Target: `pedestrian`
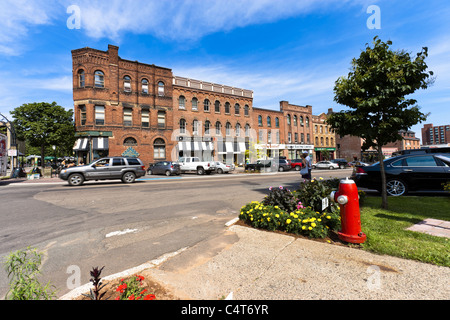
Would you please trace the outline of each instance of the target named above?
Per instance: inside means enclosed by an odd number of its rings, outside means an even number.
[[[302,157],[302,166],[300,172],[301,176],[306,180],[311,180],[311,176],[309,172],[309,167],[308,162],[306,158],[307,158],[307,154],[305,153],[303,153],[301,157]]]
[[[310,157],[308,152],[306,151],[304,151],[303,154],[305,154],[307,163],[308,165],[308,172],[309,178],[311,181],[312,177],[311,171],[312,169],[312,162],[311,157]]]

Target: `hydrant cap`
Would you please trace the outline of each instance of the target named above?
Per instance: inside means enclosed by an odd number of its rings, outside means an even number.
[[[353,184],[355,183],[354,180],[350,179],[349,180],[347,176],[346,179],[344,179],[340,180],[340,183],[343,184]]]

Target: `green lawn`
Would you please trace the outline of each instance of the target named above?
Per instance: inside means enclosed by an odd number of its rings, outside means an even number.
[[[361,208],[361,218],[362,230],[367,236],[366,242],[362,245],[365,250],[381,254],[385,254],[450,267],[450,240],[446,238],[433,236],[421,233],[405,230],[410,226],[419,222],[427,218],[431,218],[450,221],[450,197],[422,197],[407,196],[403,197],[388,197],[388,202],[389,210],[380,209],[381,197],[367,197],[364,204]]]

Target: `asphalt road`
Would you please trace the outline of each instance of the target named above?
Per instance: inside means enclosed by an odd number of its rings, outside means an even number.
[[[202,242],[210,244],[225,231],[225,223],[238,216],[240,208],[250,201],[262,199],[270,186],[282,185],[295,190],[301,179],[298,172],[286,172],[274,174],[232,174],[205,176],[187,175],[171,178],[148,176],[142,181],[127,185],[115,181],[107,182],[91,182],[79,187],[69,187],[66,183],[58,185],[10,185],[0,187],[1,210],[0,215],[0,261],[12,251],[30,246],[44,253],[41,282],[55,285],[59,297],[73,289],[71,285],[89,283],[91,267],[105,266],[103,276],[117,273],[142,264],[161,256]],[[351,175],[351,169],[339,170],[313,170],[313,177],[345,177]],[[4,268],[0,268],[0,299],[8,291],[8,280]]]

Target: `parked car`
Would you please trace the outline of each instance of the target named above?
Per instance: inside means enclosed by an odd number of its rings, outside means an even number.
[[[221,174],[222,173],[228,173],[235,170],[235,165],[233,164],[228,165],[218,161],[216,163],[215,161],[216,167],[216,172]]]
[[[427,190],[443,190],[442,184],[450,180],[450,154],[430,154],[418,154],[411,153],[390,158],[383,161],[384,163],[386,175],[386,184],[387,194],[393,196],[407,195],[408,191]],[[362,187],[381,191],[381,182],[380,163],[378,162],[370,166],[357,166],[354,170],[352,177],[358,187]]]
[[[137,178],[144,176],[146,172],[143,162],[139,158],[117,157],[106,157],[95,161],[87,165],[70,167],[62,169],[59,175],[60,178],[68,181],[69,185],[74,186],[82,185],[84,181],[93,180],[101,180],[120,179],[125,183],[132,183]]]
[[[283,171],[287,171],[291,169],[291,166],[288,160],[279,158],[277,162],[275,162],[275,165],[278,166],[278,171],[283,172]]]
[[[261,160],[257,160],[256,163],[254,163],[246,164],[244,168],[245,170],[256,171],[260,171],[261,169],[265,169],[269,168],[270,169],[275,165],[273,161],[273,159],[259,159]]]
[[[370,166],[368,165],[370,164],[359,161],[353,161],[351,162],[348,163],[353,167],[358,166]]]
[[[340,166],[336,163],[329,161],[320,161],[315,164],[312,165],[312,168],[315,169],[330,169],[330,170],[339,168]]]
[[[150,175],[155,174],[164,174],[167,176],[176,175],[180,175],[181,173],[180,165],[177,163],[170,161],[159,161],[161,162],[157,162],[154,164],[150,165],[146,173]]]
[[[339,168],[343,169],[351,166],[347,160],[342,158],[336,158],[338,159],[334,159],[330,160],[330,161],[339,165]]]
[[[290,164],[291,168],[297,170],[295,171],[300,171],[302,166],[302,159],[294,159],[290,161]]]
[[[177,163],[180,165],[181,171],[182,173],[187,172],[193,171],[197,172],[198,175],[203,175],[204,173],[209,174],[215,172],[216,168],[215,163],[214,161],[200,161],[200,158],[196,157],[180,157]]]

